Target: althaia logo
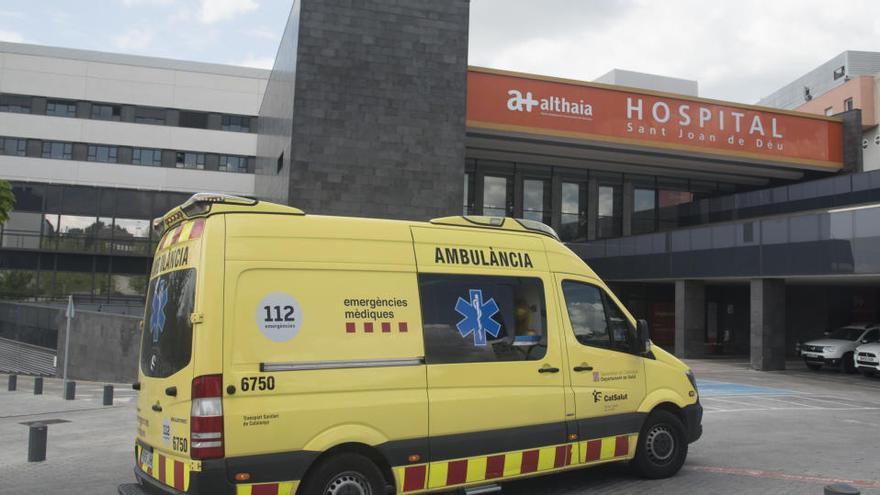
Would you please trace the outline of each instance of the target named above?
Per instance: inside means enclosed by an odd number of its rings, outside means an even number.
[[[527,91],[524,96],[520,90],[511,89],[507,93],[509,97],[507,103],[508,110],[513,111],[530,113],[537,107],[542,115],[555,116],[566,116],[580,118],[592,118],[592,106],[583,100],[573,101],[569,100],[564,97],[552,96],[536,99],[531,91]]]

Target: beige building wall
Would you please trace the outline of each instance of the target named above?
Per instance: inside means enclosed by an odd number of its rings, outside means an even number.
[[[798,111],[822,115],[832,115],[846,111],[845,102],[852,97],[854,108],[862,109],[862,123],[865,128],[877,125],[877,101],[875,96],[879,93],[875,90],[876,82],[874,76],[859,76],[805,103],[796,109]]]

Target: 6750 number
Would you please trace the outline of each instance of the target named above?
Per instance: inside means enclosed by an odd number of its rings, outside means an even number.
[[[274,376],[261,376],[259,377],[243,377],[241,380],[241,385],[240,387],[243,392],[252,391],[258,391],[275,390],[275,381]]]

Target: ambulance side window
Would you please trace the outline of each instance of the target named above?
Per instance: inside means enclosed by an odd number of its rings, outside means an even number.
[[[572,281],[563,281],[562,286],[567,310],[575,337],[579,343],[587,346],[605,348],[628,352],[632,347],[632,332],[628,321],[613,301],[598,287],[584,283]]]
[[[419,274],[419,281],[426,359],[427,364],[525,361],[542,359],[546,353],[546,309],[542,282],[539,278],[435,274]]]

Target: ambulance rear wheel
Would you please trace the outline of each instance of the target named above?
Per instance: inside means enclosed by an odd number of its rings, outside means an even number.
[[[343,453],[329,458],[323,461],[307,476],[301,494],[306,495],[386,495],[386,485],[384,477],[379,469],[371,460],[364,456],[352,453]]]
[[[663,410],[656,410],[649,415],[644,424],[639,436],[635,457],[631,463],[636,473],[643,477],[653,479],[665,478],[674,475],[679,471],[687,456],[688,446],[685,429],[681,420],[673,413]]]

